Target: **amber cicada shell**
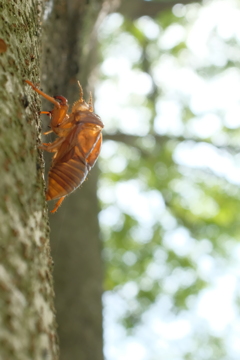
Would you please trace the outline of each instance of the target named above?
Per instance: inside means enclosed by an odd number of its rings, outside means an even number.
[[[51,167],[48,176],[48,185],[46,195],[46,200],[57,200],[54,209],[50,212],[55,213],[66,196],[72,192],[82,184],[86,178],[88,173],[94,165],[99,155],[101,149],[103,124],[98,116],[93,111],[92,96],[87,104],[84,100],[82,88],[78,81],[80,92],[80,99],[73,104],[71,113],[68,114],[69,105],[67,99],[62,96],[57,96],[51,97],[40,90],[32,83],[28,80],[25,80],[36,92],[54,104],[53,110],[40,112],[50,116],[51,120],[50,125],[51,130],[43,134],[54,132],[58,137],[53,143],[44,143],[39,147],[46,151],[54,153]]]

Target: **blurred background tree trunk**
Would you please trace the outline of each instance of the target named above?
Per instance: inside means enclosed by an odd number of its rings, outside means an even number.
[[[38,97],[22,80],[31,78],[34,83],[39,83],[40,25],[42,1],[14,1],[2,0],[0,5],[0,156],[1,179],[0,184],[0,356],[2,360],[30,360],[58,359],[58,343],[56,335],[55,314],[53,301],[52,268],[52,260],[50,255],[48,219],[44,196],[43,170],[44,166],[42,155],[36,146],[40,143],[41,133],[38,113],[40,109]]]
[[[90,173],[87,180],[79,189],[66,198],[62,206],[56,214],[50,216],[51,232],[51,240],[54,262],[54,276],[58,328],[60,341],[60,360],[103,360],[102,321],[102,274],[101,247],[98,220],[97,179],[98,170],[96,166]],[[79,98],[79,90],[77,84],[77,79],[82,83],[85,99],[89,98],[89,75],[97,63],[96,38],[97,30],[102,18],[110,11],[114,2],[99,0],[86,1],[82,0],[56,0],[51,8],[52,3],[48,1],[44,18],[44,28],[42,74],[42,86],[44,91],[52,95],[64,95],[68,100],[70,105]],[[51,105],[45,103],[44,110],[50,109]]]

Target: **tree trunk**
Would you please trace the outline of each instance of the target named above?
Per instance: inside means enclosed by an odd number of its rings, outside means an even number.
[[[102,327],[102,278],[101,247],[98,220],[97,179],[97,166],[88,175],[88,180],[77,190],[73,194],[69,195],[58,212],[50,217],[51,231],[51,239],[55,266],[54,277],[56,296],[57,320],[59,327],[60,349],[60,360],[103,360]],[[43,89],[51,95],[62,95],[68,98],[70,105],[79,98],[79,92],[76,80],[80,80],[85,92],[85,99],[89,96],[86,90],[89,75],[96,62],[96,34],[98,21],[110,10],[111,2],[100,0],[85,1],[81,0],[56,0],[52,9],[44,25],[45,31],[44,53],[42,67]]]
[[[29,79],[38,84],[39,74],[40,30],[39,26],[41,13],[41,1],[2,0],[0,6],[0,164],[1,171],[0,190],[0,258],[0,359],[7,360],[30,360],[58,359],[58,348],[55,327],[52,280],[52,260],[50,254],[48,235],[49,231],[44,195],[43,168],[43,158],[36,146],[40,143],[39,102],[35,93],[24,83],[23,79]]]
[[[167,9],[171,9],[174,5],[178,4],[177,0],[159,0],[155,1],[135,0],[123,0],[119,3],[119,7],[117,9],[118,13],[119,12],[123,15],[132,20],[135,20],[142,16],[148,16],[150,17],[155,18],[163,11]],[[192,3],[193,1],[194,0],[181,0],[179,3],[184,4],[188,4]],[[196,0],[195,2],[202,2],[202,0]]]

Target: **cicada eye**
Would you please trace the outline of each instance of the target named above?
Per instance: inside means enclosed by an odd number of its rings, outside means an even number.
[[[61,96],[54,96],[54,99],[58,100],[61,105],[65,105],[69,102],[68,101],[65,97]]]

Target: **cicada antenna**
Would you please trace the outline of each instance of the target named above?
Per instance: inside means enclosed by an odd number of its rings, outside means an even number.
[[[93,101],[92,94],[90,91],[90,97],[88,103],[89,107],[89,111],[93,112],[94,110],[93,105]]]
[[[72,110],[72,111],[76,111],[78,108],[78,110],[80,109],[79,106],[81,107],[85,102],[84,103],[83,94],[83,90],[81,85],[79,81],[77,81],[79,88],[80,92],[79,96],[80,96],[79,100],[77,100],[77,101],[73,103]]]
[[[83,102],[84,101],[83,98],[83,90],[81,85],[79,81],[77,81],[80,91],[80,101]]]

